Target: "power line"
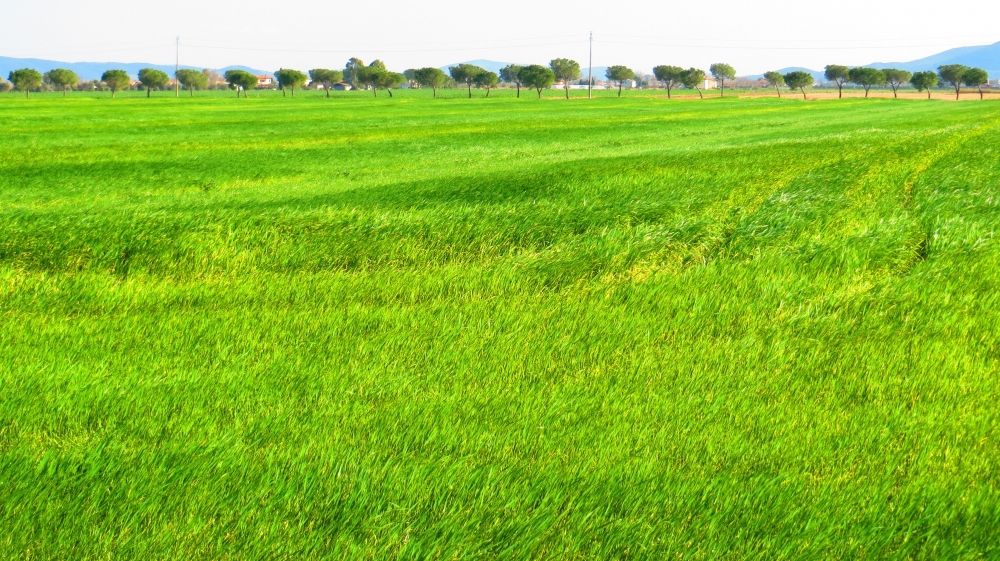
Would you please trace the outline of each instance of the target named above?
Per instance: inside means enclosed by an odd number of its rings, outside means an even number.
[[[577,41],[499,46],[471,47],[460,47],[441,49],[402,49],[398,50],[353,48],[343,49],[316,50],[304,49],[284,49],[241,47],[228,47],[185,43],[186,47],[216,50],[271,52],[314,53],[397,53],[432,52],[448,52],[478,50],[498,50],[545,46],[557,46],[587,43],[583,40]]]
[[[833,50],[862,50],[885,49],[921,48],[940,47],[950,47],[957,48],[949,44],[897,45],[887,46],[870,46],[816,47],[783,47],[741,46],[705,45],[677,44],[642,43],[634,42],[610,41],[599,41],[600,43],[636,46],[645,46],[675,48],[708,49],[745,50],[790,50],[794,51],[813,50],[820,50],[824,51]]]
[[[971,35],[949,36],[923,37],[923,39],[934,41],[956,39],[972,40],[977,39],[984,39],[990,41],[996,41],[998,35],[992,34],[987,35]],[[733,38],[729,39],[723,38],[712,38],[712,43],[721,42],[773,42],[775,39],[745,38]],[[621,37],[637,39],[666,40],[661,36],[643,36],[631,34],[625,34],[603,33],[602,36],[611,37]],[[863,39],[837,39],[835,43],[850,43],[880,41],[876,38],[867,38]],[[688,37],[673,37],[672,40],[687,40],[698,41],[699,39]],[[895,39],[885,39],[884,41],[889,41]]]
[[[189,39],[196,43],[216,43],[233,47],[240,45],[250,45],[254,47],[267,46],[281,46],[289,48],[337,48],[341,47],[350,48],[372,47],[374,49],[380,49],[384,47],[419,45],[425,46],[446,45],[460,45],[465,46],[473,44],[520,42],[529,41],[541,41],[551,39],[581,38],[580,34],[567,35],[494,39],[446,41],[418,42],[384,42],[366,43],[360,42],[338,43],[297,43],[253,41],[236,41],[194,37]]]

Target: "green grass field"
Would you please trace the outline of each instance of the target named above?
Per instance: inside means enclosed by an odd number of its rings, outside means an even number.
[[[0,551],[15,559],[980,559],[1000,556],[1000,244],[1000,103],[870,100],[600,98],[594,100],[429,98],[429,92],[327,99],[313,92],[295,98],[159,97],[57,94],[0,97]]]

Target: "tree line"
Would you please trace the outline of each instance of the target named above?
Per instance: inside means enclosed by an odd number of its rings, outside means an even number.
[[[323,85],[327,92],[344,81],[352,87],[371,90],[376,98],[380,89],[392,96],[392,90],[406,83],[432,89],[435,99],[438,89],[450,84],[467,87],[471,99],[473,86],[486,89],[486,98],[501,81],[516,86],[518,99],[522,87],[536,90],[540,99],[542,91],[561,81],[568,100],[571,81],[580,80],[581,68],[577,61],[564,58],[552,59],[548,65],[508,65],[496,73],[475,65],[461,64],[449,67],[448,75],[439,68],[429,67],[407,70],[402,73],[389,71],[381,60],[376,60],[366,66],[359,58],[351,58],[343,70],[316,68],[304,73],[297,70],[282,68],[273,74],[284,96],[306,85],[308,81]],[[840,98],[847,83],[863,87],[867,98],[871,87],[889,86],[896,98],[900,87],[909,83],[921,93],[941,84],[948,84],[954,88],[957,100],[963,85],[976,88],[983,98],[982,86],[989,81],[986,70],[956,64],[939,66],[938,71],[910,72],[905,70],[829,65],[825,67],[824,78],[836,84]],[[661,65],[653,67],[653,76],[666,88],[668,99],[677,86],[695,90],[703,99],[702,86],[710,73],[720,87],[720,96],[724,96],[726,80],[735,80],[737,71],[729,64],[715,63],[706,71],[693,67],[685,69],[679,66]],[[814,84],[813,75],[803,71],[782,72],[770,71],[764,74],[764,81],[781,96],[781,87],[799,91],[806,97],[805,88]],[[33,68],[11,71],[8,78],[17,90],[28,93],[41,87],[43,75]],[[258,76],[243,70],[228,70],[223,79],[239,96],[258,86]],[[139,71],[138,81],[150,97],[152,90],[165,88],[172,80],[168,74],[158,69],[146,68]],[[190,91],[205,88],[208,82],[206,73],[191,69],[180,69],[175,73],[176,85]],[[67,69],[53,69],[43,76],[64,93],[81,81],[75,72]],[[125,70],[107,70],[100,80],[113,94],[133,84]],[[619,98],[625,83],[638,77],[634,71],[622,64],[607,67],[606,79],[617,84]]]

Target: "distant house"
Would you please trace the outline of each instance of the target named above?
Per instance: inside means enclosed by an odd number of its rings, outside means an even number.
[[[257,76],[258,83],[258,87],[269,88],[273,86],[273,78],[269,76],[264,75]]]
[[[595,80],[593,89],[613,89],[617,90],[619,86],[618,82],[613,80],[601,81]],[[638,85],[637,81],[633,80],[624,80],[622,83],[622,87],[627,89],[630,88],[636,88]],[[585,83],[580,85],[583,89],[587,89],[587,84]],[[575,89],[575,86],[571,85],[569,89]]]
[[[332,85],[331,88],[332,90],[343,91],[349,91],[355,89],[351,85],[344,82],[340,82]]]
[[[718,87],[718,83],[716,79],[712,77],[706,77],[703,83],[702,89],[708,90],[712,89],[716,89]]]

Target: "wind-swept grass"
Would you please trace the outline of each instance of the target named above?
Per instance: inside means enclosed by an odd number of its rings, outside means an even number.
[[[418,91],[392,98],[363,96],[229,99],[50,97],[0,99],[0,548],[5,557],[33,559],[338,559],[989,558],[997,555],[1000,520],[1000,344],[1000,247],[1000,104],[869,100],[805,103],[800,100],[530,99],[429,99]]]

